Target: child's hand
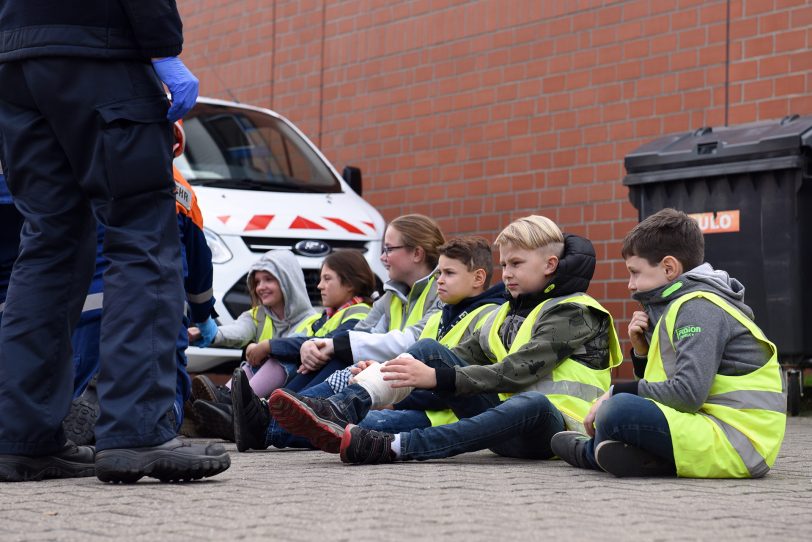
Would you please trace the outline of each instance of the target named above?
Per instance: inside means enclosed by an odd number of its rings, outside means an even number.
[[[199,329],[200,328],[194,327],[189,327],[187,330],[188,341],[190,344],[196,342],[202,338],[202,334]]]
[[[410,356],[406,357],[398,357],[388,361],[381,369],[384,381],[389,381],[392,388],[411,387],[426,389],[431,389],[435,388],[437,384],[436,377],[436,371],[422,362]]]
[[[268,340],[257,343],[251,343],[246,349],[246,359],[251,367],[256,367],[262,365],[265,360],[270,356],[270,344]]]
[[[633,347],[636,354],[640,356],[646,356],[649,349],[649,344],[645,336],[646,331],[649,329],[649,319],[647,314],[643,311],[635,311],[628,326],[628,334]]]
[[[362,371],[371,366],[378,363],[377,361],[369,360],[362,360],[355,364],[354,366],[350,367],[350,371],[353,376],[349,379],[348,384],[351,385],[355,383],[355,376],[361,373]]]
[[[594,438],[595,434],[595,428],[594,424],[596,415],[599,408],[604,401],[610,397],[610,393],[611,392],[607,391],[599,398],[593,404],[589,412],[585,418],[583,423],[586,431],[589,436]]]
[[[326,339],[316,339],[314,340],[309,340],[303,343],[300,349],[300,358],[303,366],[316,368],[325,365],[330,358],[333,352],[332,345],[332,340]]]

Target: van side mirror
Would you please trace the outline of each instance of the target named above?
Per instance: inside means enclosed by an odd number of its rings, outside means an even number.
[[[362,185],[362,173],[360,168],[352,166],[345,166],[342,172],[342,177],[352,190],[360,196],[363,190]]]

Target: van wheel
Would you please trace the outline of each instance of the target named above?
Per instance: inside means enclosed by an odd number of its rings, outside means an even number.
[[[800,412],[801,390],[802,372],[799,370],[790,370],[786,372],[787,380],[787,410],[791,416],[797,416]]]

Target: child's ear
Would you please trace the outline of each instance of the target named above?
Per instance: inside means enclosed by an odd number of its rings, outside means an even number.
[[[683,267],[680,261],[673,257],[674,256],[666,255],[661,262],[666,278],[669,282],[674,280],[684,272]]]
[[[487,272],[482,268],[478,268],[474,271],[473,288],[481,288],[486,286],[485,281],[487,276]]]
[[[413,257],[416,263],[420,263],[424,261],[426,253],[423,247],[418,246],[414,248]]]
[[[558,266],[559,260],[558,256],[553,255],[549,255],[546,260],[544,271],[544,276],[552,276],[556,271]]]

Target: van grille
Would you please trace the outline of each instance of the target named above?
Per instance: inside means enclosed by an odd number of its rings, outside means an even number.
[[[285,249],[293,251],[295,245],[301,241],[310,240],[312,238],[288,238],[266,237],[253,237],[245,236],[241,238],[252,253],[264,253],[270,250]],[[365,253],[367,252],[367,241],[361,240],[357,241],[351,240],[321,240],[334,249],[355,249]]]

